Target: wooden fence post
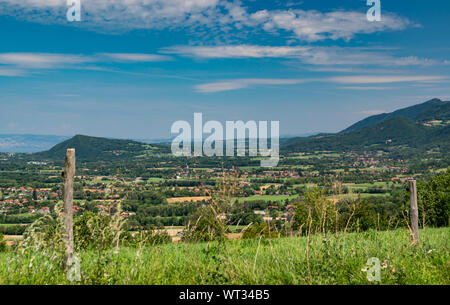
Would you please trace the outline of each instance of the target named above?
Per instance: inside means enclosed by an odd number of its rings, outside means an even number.
[[[75,170],[75,149],[67,149],[66,153],[65,166],[63,176],[63,190],[64,212],[64,237],[65,255],[65,259],[64,264],[66,269],[68,260],[72,257],[74,251],[73,228],[73,190]]]
[[[417,193],[416,182],[415,180],[411,180],[409,181],[410,191],[410,211],[411,227],[413,238],[413,242],[418,244],[419,240],[418,217],[418,212]]]

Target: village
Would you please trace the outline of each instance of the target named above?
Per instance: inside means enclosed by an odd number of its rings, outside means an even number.
[[[238,192],[234,196],[234,205],[241,207],[228,216],[235,220],[242,217],[239,221],[232,221],[236,226],[235,230],[238,234],[244,227],[253,221],[274,222],[287,224],[291,222],[295,211],[296,203],[307,190],[316,187],[325,187],[329,200],[336,203],[349,198],[377,198],[377,200],[388,200],[395,188],[399,188],[404,182],[415,178],[408,167],[409,161],[401,159],[393,160],[382,153],[373,154],[317,152],[313,154],[294,154],[282,155],[280,164],[277,168],[263,169],[257,166],[234,167],[227,169],[202,165],[201,159],[197,164],[180,165],[171,160],[163,159],[152,166],[143,168],[127,166],[123,172],[110,175],[98,175],[100,169],[98,163],[81,164],[75,177],[73,213],[80,216],[86,211],[105,214],[117,214],[127,219],[135,230],[149,226],[166,229],[175,240],[179,240],[180,235],[189,220],[189,215],[200,206],[210,203],[217,188],[224,175],[232,175]],[[61,179],[59,173],[63,170],[57,163],[27,161],[25,170],[20,174],[37,172],[47,183],[39,182],[39,187],[31,180],[20,184],[13,179],[0,181],[0,221],[0,230],[7,235],[21,236],[29,224],[41,215],[52,214],[62,199]],[[19,173],[4,168],[3,172],[12,178]],[[6,161],[15,155],[1,153],[0,158]],[[328,165],[326,170],[321,166],[325,161]],[[102,167],[101,172],[109,172]],[[133,171],[138,176],[133,177]]]

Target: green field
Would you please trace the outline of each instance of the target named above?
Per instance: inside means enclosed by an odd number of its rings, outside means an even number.
[[[298,195],[254,195],[254,196],[238,198],[238,202],[253,201],[263,200],[264,201],[283,201],[287,199],[294,199],[298,197]]]
[[[367,260],[372,257],[379,258],[381,265],[381,284],[450,284],[450,228],[420,230],[421,245],[411,245],[409,232],[403,228],[395,231],[379,232],[373,231],[335,235],[285,238],[267,240],[261,239],[229,241],[223,244],[211,243],[187,244],[169,244],[141,249],[123,248],[117,251],[98,252],[92,251],[80,253],[82,275],[80,284],[276,284],[378,284],[378,282],[369,282],[364,271]],[[10,250],[12,251],[0,254],[0,284],[69,284],[61,270],[60,259],[56,256]]]

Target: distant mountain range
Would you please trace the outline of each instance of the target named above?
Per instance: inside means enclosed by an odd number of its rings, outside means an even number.
[[[15,153],[19,152],[26,153],[38,152],[50,149],[50,148],[59,143],[70,138],[64,136],[44,135],[32,135],[8,134],[0,135],[0,152],[8,152]]]
[[[307,137],[299,137],[279,139],[282,150],[290,152],[301,152],[325,150],[334,151],[350,151],[379,150],[401,148],[426,150],[437,148],[443,151],[450,151],[450,102],[434,99],[424,103],[392,112],[371,116],[336,134],[319,134]],[[0,135],[0,151],[15,152],[30,152],[43,151],[32,155],[32,159],[46,159],[63,160],[67,148],[76,148],[78,159],[92,161],[97,160],[126,159],[170,152],[170,147],[167,143],[161,144],[156,143],[150,144],[132,140],[111,139],[78,135],[72,138],[52,136],[14,135]]]
[[[433,99],[424,103],[405,108],[395,111],[391,113],[385,113],[371,116],[356,123],[341,132],[342,133],[349,132],[361,129],[365,127],[373,126],[383,121],[388,120],[393,118],[402,117],[412,120],[419,123],[424,123],[436,120],[446,121],[446,122],[450,120],[450,109],[448,101],[443,101],[439,99]]]
[[[327,150],[334,151],[363,150],[370,150],[400,148],[428,149],[435,148],[440,148],[442,151],[450,148],[450,102],[437,99],[433,99],[424,103],[392,112],[388,113],[371,116],[353,125],[339,133],[335,134],[320,134],[315,136],[304,138],[291,138],[284,142],[284,148],[288,151],[306,151]]]

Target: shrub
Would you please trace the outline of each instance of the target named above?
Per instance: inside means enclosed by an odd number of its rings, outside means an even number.
[[[276,238],[280,237],[280,233],[271,229],[266,223],[263,223],[259,224],[253,224],[244,229],[242,238],[246,239],[251,238],[261,238],[259,237],[268,238]]]
[[[449,225],[450,211],[450,169],[447,173],[437,176],[426,182],[420,182],[417,187],[418,197],[419,218],[422,226],[444,227]],[[409,208],[409,203],[407,203],[406,210]]]
[[[339,227],[347,232],[352,231],[364,231],[377,228],[377,216],[373,204],[366,200],[356,199],[358,200],[353,200],[343,201],[339,203]]]
[[[192,218],[192,224],[191,221],[183,232],[182,241],[193,242],[197,242],[216,241],[214,240],[222,241],[226,238],[225,234],[227,230],[227,226],[225,220],[221,217],[215,208],[211,205],[205,207],[199,208]]]
[[[61,252],[63,251],[63,245],[62,241],[63,237],[61,219],[52,217],[51,215],[45,215],[37,220],[28,227],[24,233],[24,237],[23,248],[27,248],[31,250],[40,250],[44,249],[49,250],[55,250]]]
[[[309,233],[328,232],[336,229],[336,208],[334,204],[326,198],[324,189],[316,188],[306,193],[302,201],[296,204],[296,211],[294,217],[294,224],[293,228],[300,231],[302,233]]]
[[[114,215],[115,216],[97,214],[90,212],[86,212],[81,216],[74,219],[74,241],[76,250],[85,249],[90,249],[94,248],[100,250],[108,249],[122,245],[128,238],[128,232],[125,227],[125,219],[122,217]]]
[[[0,253],[5,252],[6,252],[7,248],[7,245],[5,240],[4,239],[3,233],[2,235],[0,232]]]
[[[10,235],[21,235],[25,232],[26,228],[26,226],[25,225],[17,224],[0,224],[0,232],[1,234]]]
[[[127,245],[134,247],[142,247],[158,245],[162,244],[171,243],[172,240],[167,231],[163,230],[147,230],[143,231],[140,231],[133,236],[130,233],[130,237]]]

